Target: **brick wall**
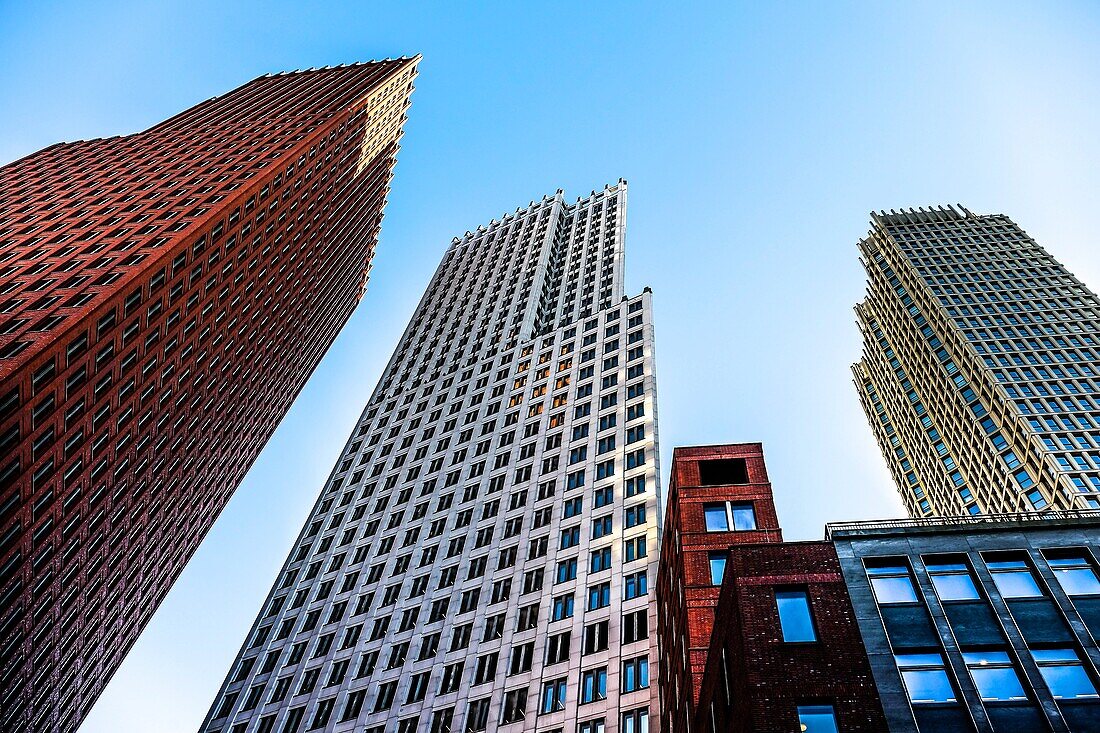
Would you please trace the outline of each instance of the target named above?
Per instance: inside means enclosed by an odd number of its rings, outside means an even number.
[[[731,546],[702,683],[693,730],[706,733],[721,731],[780,733],[799,730],[798,705],[833,704],[841,731],[881,731],[887,728],[834,547],[827,541]],[[818,642],[807,643],[783,642],[775,598],[776,587],[803,587],[808,593]]]

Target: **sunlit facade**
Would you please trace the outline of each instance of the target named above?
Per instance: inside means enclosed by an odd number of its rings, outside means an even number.
[[[855,309],[864,339],[863,358],[852,367],[861,402],[910,515],[917,517],[1100,507],[1100,299],[1005,215],[977,215],[960,207],[872,214],[872,229],[859,245],[868,280],[868,295]]]
[[[568,203],[560,191],[453,240],[261,610],[203,726],[204,733],[242,733],[311,730],[399,733],[467,731],[646,732],[656,687],[655,604],[659,493],[651,293],[625,298],[623,288],[626,183],[622,182]]]

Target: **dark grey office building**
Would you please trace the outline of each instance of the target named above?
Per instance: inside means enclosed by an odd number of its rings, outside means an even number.
[[[1100,621],[1100,511],[1082,510],[1035,514],[984,515],[971,518],[896,520],[829,525],[828,536],[836,547],[890,731],[1051,731],[1079,733],[1100,731],[1098,684]]]

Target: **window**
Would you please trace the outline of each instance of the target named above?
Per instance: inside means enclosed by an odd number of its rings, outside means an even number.
[[[631,692],[649,687],[649,663],[648,656],[642,656],[632,659],[625,660],[622,665],[622,686],[623,692]]]
[[[630,612],[623,615],[622,624],[622,642],[625,644],[631,643],[648,638],[648,611],[645,607],[639,610]]]
[[[580,543],[580,529],[578,525],[573,527],[562,529],[560,535],[559,549],[567,549],[576,546]]]
[[[457,691],[460,686],[464,666],[464,662],[461,661],[456,663],[448,665],[444,668],[439,694],[445,694]]]
[[[551,665],[567,661],[569,657],[571,642],[571,633],[567,631],[562,633],[550,636],[548,640],[547,651],[547,665]]]
[[[610,601],[610,582],[605,582],[588,587],[588,598],[586,610],[595,610],[609,605]]]
[[[638,504],[631,507],[626,508],[624,514],[624,527],[629,528],[646,523],[646,509],[645,504]]]
[[[611,568],[611,552],[610,548],[601,548],[590,553],[590,562],[589,573],[597,573]]]
[[[732,458],[699,461],[700,485],[706,486],[745,484],[749,483],[745,458]]]
[[[527,642],[529,643],[519,645],[512,648],[510,658],[508,674],[509,676],[531,671],[533,659],[534,642]]]
[[[605,718],[598,718],[581,722],[577,728],[577,733],[605,733]]]
[[[496,673],[498,655],[497,651],[489,654],[483,655],[477,658],[473,683],[475,685],[484,684],[493,681]]]
[[[729,525],[725,503],[712,503],[704,505],[705,522],[707,531],[729,531]]]
[[[968,566],[962,559],[942,558],[926,558],[925,565],[937,594],[941,601],[954,601],[979,600],[980,596],[969,570]]]
[[[704,504],[705,525],[708,532],[721,531],[744,531],[757,529],[754,507],[752,502],[722,502]]]
[[[879,604],[914,603],[918,600],[914,586],[907,566],[902,564],[887,564],[882,566],[868,567],[867,572],[872,589]]]
[[[542,694],[540,704],[540,713],[545,714],[561,711],[565,709],[567,686],[566,688],[567,681],[566,677],[543,683]]]
[[[427,692],[430,679],[430,672],[423,672],[412,676],[410,680],[410,684],[406,700],[406,704],[416,703],[424,700]]]
[[[839,729],[833,705],[799,705],[797,710],[800,726],[799,730],[805,733],[838,733]]]
[[[1033,649],[1032,653],[1041,674],[1055,699],[1091,698],[1097,696],[1097,690],[1075,650],[1064,648]]]
[[[987,651],[963,652],[963,658],[982,700],[991,701],[1026,700],[1027,696],[1007,651],[985,650]]]
[[[986,558],[986,562],[998,590],[1004,598],[1041,597],[1043,594],[1026,560],[1022,557],[997,555]]]
[[[636,537],[624,540],[623,551],[624,562],[629,562],[647,557],[647,538],[643,535]]]
[[[895,654],[895,660],[901,674],[910,701],[914,703],[931,703],[952,702],[956,700],[954,690],[946,670],[943,656],[938,653]]]
[[[713,551],[708,554],[710,570],[711,584],[716,586],[721,585],[724,575],[728,552],[722,551]]]
[[[647,575],[645,571],[629,574],[624,576],[624,600],[636,598],[647,594]]]
[[[582,497],[575,497],[575,498],[564,501],[563,510],[563,519],[567,519],[581,514],[583,508]]]
[[[577,560],[573,558],[566,560],[560,561],[557,566],[556,579],[557,583],[567,582],[576,578],[577,570]]]
[[[379,686],[378,692],[375,701],[373,712],[380,712],[389,709],[392,705],[395,696],[397,685],[397,681],[390,681]]]
[[[581,704],[585,704],[606,699],[607,671],[606,667],[602,667],[582,672],[581,681]]]
[[[613,487],[608,486],[594,490],[594,508],[597,508],[609,505],[613,503],[614,499]]]
[[[648,706],[627,711],[622,714],[622,724],[619,730],[623,733],[648,733],[648,717],[649,711]]]
[[[586,655],[607,650],[609,645],[609,622],[606,620],[590,624],[585,626],[583,631],[584,635],[583,649],[582,654]]]
[[[504,698],[502,713],[501,723],[506,724],[518,722],[525,719],[525,715],[528,692],[527,688],[523,687],[518,689],[506,692]]]
[[[466,722],[466,731],[474,732],[486,730],[488,721],[490,702],[490,698],[482,698],[484,699],[474,700],[469,703]]]
[[[594,539],[609,535],[613,532],[613,522],[611,514],[593,520],[591,531],[591,538]]]
[[[1049,565],[1062,588],[1067,595],[1072,596],[1100,594],[1100,581],[1095,570],[1083,552],[1079,554],[1069,554],[1046,558]]]
[[[552,620],[555,621],[572,617],[574,609],[574,596],[571,594],[556,597],[553,599]]]
[[[538,625],[539,604],[534,604],[525,606],[520,608],[518,613],[516,631],[519,632],[534,628]]]
[[[812,642],[817,641],[811,610],[808,592],[803,589],[776,590],[776,602],[784,642]]]
[[[432,716],[429,733],[450,733],[452,726],[454,708],[450,707],[440,710],[434,711]]]

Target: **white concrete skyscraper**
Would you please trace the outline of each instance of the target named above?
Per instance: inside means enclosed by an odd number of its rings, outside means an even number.
[[[646,733],[656,688],[648,683],[656,660],[654,603],[660,501],[650,292],[626,299],[623,281],[626,183],[621,181],[572,204],[559,192],[453,240],[261,610],[201,730],[205,733],[290,733],[309,730],[402,733],[461,731],[537,731],[572,733]]]

